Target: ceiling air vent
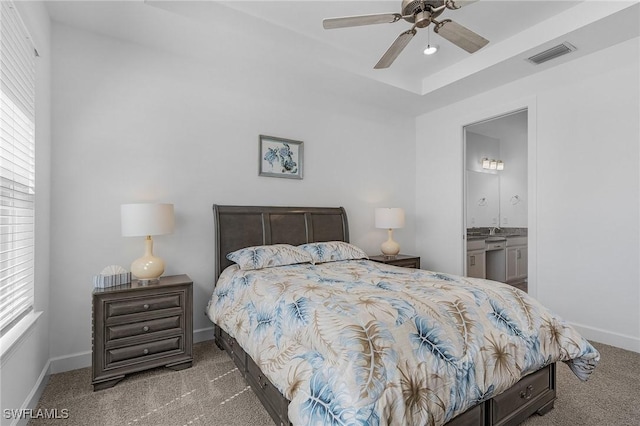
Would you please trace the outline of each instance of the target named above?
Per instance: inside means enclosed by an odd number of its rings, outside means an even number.
[[[528,58],[527,60],[537,65],[556,58],[576,50],[574,46],[566,42],[560,44]]]

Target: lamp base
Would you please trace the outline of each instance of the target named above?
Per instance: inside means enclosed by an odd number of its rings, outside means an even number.
[[[392,229],[388,229],[388,240],[381,244],[381,252],[386,256],[384,257],[390,256],[394,257],[398,255],[400,251],[400,245],[392,239]]]
[[[136,277],[140,281],[150,282],[154,281],[158,281],[159,277],[164,273],[164,262],[162,259],[152,256],[144,256],[132,262],[131,269],[132,275]]]
[[[165,264],[163,260],[153,255],[153,240],[149,235],[145,241],[145,255],[135,260],[131,265],[131,272],[138,280],[147,284],[155,281],[157,282],[159,278],[164,272]]]

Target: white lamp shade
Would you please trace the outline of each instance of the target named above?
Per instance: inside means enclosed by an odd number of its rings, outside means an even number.
[[[125,204],[121,205],[121,228],[122,236],[145,236],[169,234],[173,232],[174,228],[174,208],[173,204],[161,204],[142,203],[138,204]]]
[[[403,228],[405,224],[405,211],[401,208],[375,208],[375,228],[392,229]]]

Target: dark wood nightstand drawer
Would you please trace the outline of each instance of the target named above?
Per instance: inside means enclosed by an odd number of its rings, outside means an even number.
[[[178,350],[182,349],[181,344],[183,340],[181,336],[134,345],[121,348],[106,350],[106,362],[107,368],[118,362],[136,359],[144,360],[144,358],[150,358],[156,355]]]
[[[159,310],[173,308],[179,308],[181,305],[181,293],[175,293],[161,296],[133,298],[121,301],[117,301],[107,302],[106,307],[106,311],[107,317],[112,317]]]
[[[182,315],[177,315],[164,318],[150,320],[127,324],[121,325],[107,326],[106,331],[106,341],[110,342],[114,340],[121,339],[133,336],[144,335],[151,336],[155,333],[168,330],[181,331],[181,327]]]

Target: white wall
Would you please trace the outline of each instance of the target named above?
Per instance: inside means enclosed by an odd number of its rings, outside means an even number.
[[[28,29],[40,56],[36,61],[36,84],[35,97],[37,114],[35,124],[36,156],[37,160],[36,171],[35,204],[36,208],[35,225],[35,278],[34,311],[39,312],[40,316],[20,341],[2,358],[0,395],[2,414],[1,425],[13,424],[15,419],[5,419],[4,410],[34,407],[46,382],[49,363],[49,321],[51,317],[49,298],[50,234],[50,140],[50,73],[51,69],[50,28],[48,13],[41,2],[16,2],[15,4]]]
[[[503,119],[523,124],[519,126],[510,126],[505,134],[500,137],[500,157],[505,163],[505,169],[499,173],[500,177],[500,227],[527,227],[528,223],[527,217],[528,203],[527,183],[528,169],[527,150],[528,152],[526,113],[521,113]]]
[[[577,326],[589,338],[640,352],[639,199],[640,201],[639,143],[640,134],[639,42],[637,38],[605,50],[556,67],[417,118],[416,213],[417,245],[424,267],[454,273],[463,272],[463,184],[462,129],[464,125],[525,107],[529,108],[529,261],[530,289],[541,302]],[[439,158],[436,165],[431,158]]]
[[[269,87],[269,81],[287,79],[286,70],[265,68],[248,58],[242,65],[245,72],[254,66],[255,78],[265,82],[259,95],[250,90],[256,83],[235,77],[217,66],[64,26],[54,23],[52,194],[52,286],[51,351],[53,371],[89,365],[91,344],[91,276],[114,263],[128,268],[132,260],[142,255],[143,239],[121,237],[119,209],[122,203],[156,201],[175,203],[176,233],[154,238],[154,252],[167,262],[166,275],[188,273],[194,281],[194,329],[201,330],[212,326],[203,313],[213,287],[214,250],[212,204],[344,206],[348,212],[351,241],[375,255],[386,233],[373,227],[373,207],[398,206],[408,210],[407,227],[393,234],[409,254],[415,250],[413,233],[415,181],[415,131],[413,120],[320,92],[314,81],[298,76],[287,85],[287,92],[278,91],[279,83]],[[258,134],[264,134],[304,141],[304,180],[258,177]]]

